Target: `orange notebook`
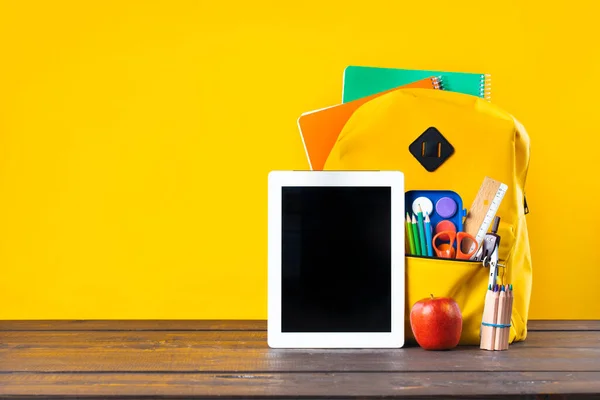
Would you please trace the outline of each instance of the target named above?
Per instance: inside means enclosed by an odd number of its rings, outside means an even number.
[[[440,80],[436,77],[430,77],[365,97],[357,99],[353,101],[332,106],[325,108],[304,113],[298,118],[298,125],[305,149],[311,170],[322,170],[330,153],[336,142],[338,137],[344,126],[355,110],[365,103],[379,96],[392,91],[405,88],[415,88],[440,89]]]

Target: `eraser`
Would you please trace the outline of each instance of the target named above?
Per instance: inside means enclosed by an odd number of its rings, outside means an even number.
[[[436,226],[435,230],[435,234],[437,234],[444,231],[451,231],[456,232],[456,227],[454,223],[448,220],[441,220]],[[437,238],[444,241],[449,241],[450,239],[451,238],[447,236],[449,235],[441,235]]]
[[[455,215],[458,208],[455,200],[449,197],[441,197],[436,203],[435,210],[441,218],[450,218]]]
[[[420,205],[424,216],[426,214],[431,216],[433,211],[433,203],[428,197],[422,196],[415,199],[412,204],[412,208],[415,215],[418,213],[418,206]]]

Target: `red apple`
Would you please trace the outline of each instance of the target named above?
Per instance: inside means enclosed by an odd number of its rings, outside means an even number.
[[[435,298],[432,294],[430,298],[425,298],[418,301],[413,305],[410,314],[410,323],[413,334],[418,344],[423,348],[427,350],[446,350],[451,349],[457,346],[459,342],[462,330],[462,315],[459,306],[452,298],[446,297]]]

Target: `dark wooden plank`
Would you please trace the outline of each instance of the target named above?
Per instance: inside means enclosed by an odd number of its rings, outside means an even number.
[[[257,349],[267,349],[267,333],[263,331],[177,331],[173,332],[163,331],[124,331],[118,332],[104,331],[6,331],[0,333],[0,348],[17,347],[21,349],[28,348],[61,349],[87,349],[93,346],[99,348],[124,348],[144,350],[156,348],[160,346],[186,348]],[[592,331],[535,331],[529,333],[527,340],[514,345],[527,347],[574,348],[600,348],[600,332]]]
[[[528,323],[528,331],[600,331],[600,320],[530,320]]]
[[[185,330],[196,331],[219,330],[266,330],[267,324],[265,320],[4,320],[0,320],[0,331],[44,331],[53,330],[62,331],[87,330],[96,331],[100,330],[113,331],[119,330],[130,331],[166,331]],[[528,326],[529,331],[564,330],[589,330],[600,331],[600,320],[529,320]]]
[[[87,348],[91,347],[108,348],[128,348],[141,350],[158,347],[162,345],[169,347],[192,348],[267,348],[267,333],[263,331],[126,331],[15,331],[6,332],[0,332],[0,349],[9,346],[14,346],[36,348]]]
[[[11,348],[15,349],[78,350],[87,350],[117,349],[137,351],[164,348],[194,349],[203,350],[219,349],[226,351],[233,349],[267,349],[267,333],[263,331],[182,331],[178,332],[158,331],[124,331],[120,332],[104,331],[6,331],[0,333],[0,350]]]
[[[596,331],[536,331],[532,332],[529,332],[527,339],[523,342],[518,344],[519,346],[544,348],[548,347],[555,348],[600,348],[600,332]]]
[[[439,373],[343,373],[267,374],[247,373],[225,374],[47,374],[0,374],[0,395],[76,396],[178,396],[260,398],[273,397],[358,397],[362,398],[382,397],[451,396],[475,396],[569,394],[587,394],[600,393],[600,374],[596,372],[512,372],[498,374],[491,378],[489,374],[480,372],[443,372]]]
[[[266,331],[267,325],[266,320],[0,320],[0,331],[183,331],[203,331],[226,330],[240,331],[255,330]]]
[[[513,344],[508,351],[492,352],[481,350],[475,346],[461,346],[449,352],[430,352],[417,347],[392,350],[387,349],[367,350],[360,349],[334,350],[271,349],[267,347],[263,332],[243,332],[237,335],[233,332],[162,333],[138,332],[134,334],[103,332],[4,332],[0,334],[0,371],[42,371],[51,372],[148,371],[257,372],[386,371],[574,371],[600,371],[600,347],[565,347],[562,342],[556,347],[547,346],[537,347],[528,343]],[[537,332],[531,332],[532,343]]]

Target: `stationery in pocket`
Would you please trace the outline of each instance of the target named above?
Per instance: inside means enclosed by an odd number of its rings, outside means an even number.
[[[388,68],[364,66],[348,66],[344,71],[342,99],[344,103],[353,101],[403,84],[430,76],[438,76],[442,83],[442,90],[467,94],[490,100],[491,96],[491,78],[489,74],[464,72],[453,72],[410,69]]]

